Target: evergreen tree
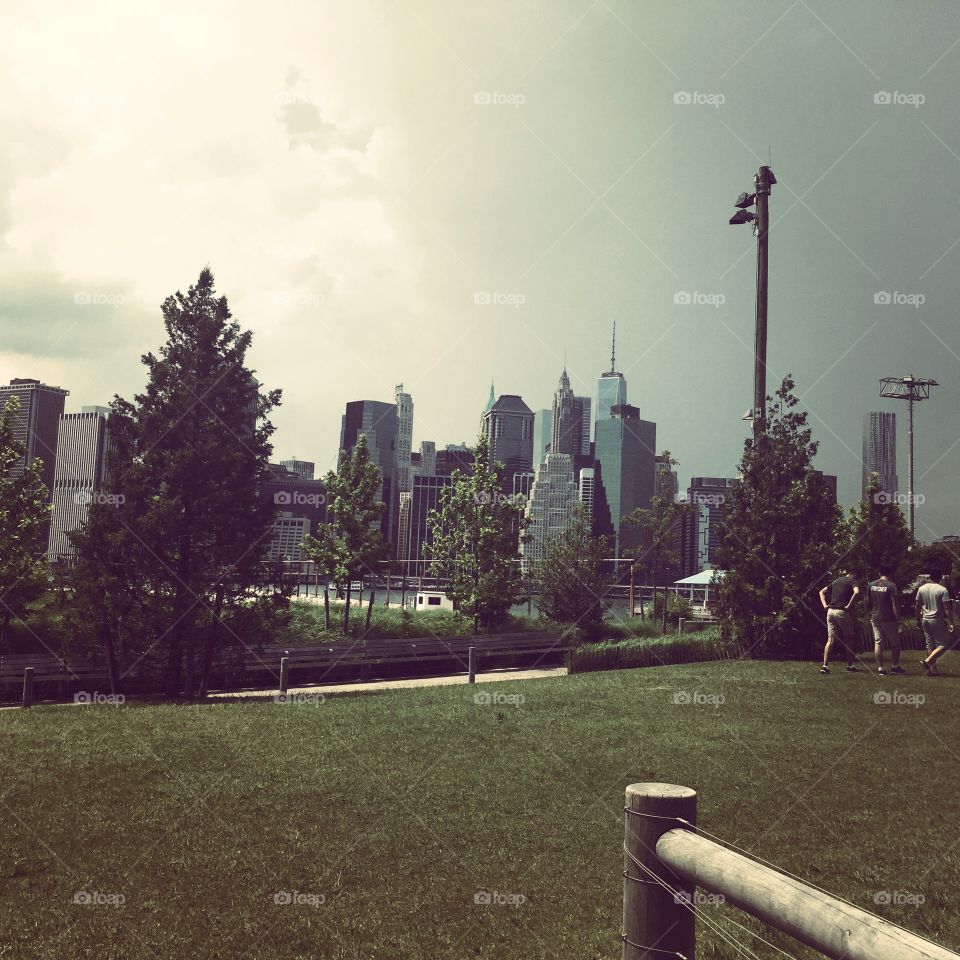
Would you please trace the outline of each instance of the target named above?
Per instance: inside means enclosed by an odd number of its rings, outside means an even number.
[[[19,409],[19,398],[11,397],[0,415],[0,650],[10,619],[24,617],[28,605],[43,593],[47,585],[47,571],[42,537],[50,514],[47,489],[41,480],[42,460],[35,459],[14,477],[13,469],[25,456],[25,447],[15,439],[14,422]]]
[[[581,630],[588,640],[598,640],[603,628],[603,600],[613,581],[612,573],[604,569],[603,563],[608,549],[604,540],[593,536],[588,518],[581,506],[561,533],[548,542],[544,558],[535,564],[531,577],[532,587],[538,595],[538,604],[541,615],[556,622],[568,624]]]
[[[272,427],[266,418],[281,396],[278,390],[263,394],[244,360],[252,337],[233,320],[225,297],[216,296],[212,271],[204,269],[195,285],[166,299],[161,307],[167,339],[158,356],[148,352],[142,359],[148,370],[147,388],[131,402],[115,397],[108,424],[112,453],[108,461],[107,497],[92,505],[86,530],[76,536],[78,597],[86,604],[108,658],[122,651],[124,672],[135,663],[161,655],[167,696],[174,698],[202,687],[216,649],[225,641],[224,611],[248,603],[264,580],[262,563],[275,509],[260,493],[267,473]],[[272,601],[256,602],[269,616]]]
[[[491,464],[489,440],[481,434],[475,450],[472,472],[466,475],[454,471],[451,485],[440,492],[440,510],[430,512],[428,519],[432,540],[423,546],[433,576],[450,579],[447,594],[458,611],[472,620],[475,633],[482,622],[489,632],[505,621],[512,606],[524,598],[519,560],[519,544],[528,523],[520,511],[516,500],[503,494],[501,488],[502,464]]]
[[[868,580],[876,577],[881,566],[895,571],[894,577],[899,584],[905,585],[911,581],[917,572],[911,549],[914,544],[902,511],[882,487],[882,480],[876,472],[868,477],[866,496],[857,507],[852,509],[845,528],[846,544],[845,563],[860,577]]]
[[[740,465],[741,482],[731,490],[731,509],[723,525],[717,559],[725,575],[718,588],[718,604],[726,629],[745,653],[766,657],[804,656],[811,632],[820,628],[823,613],[816,596],[837,560],[843,515],[820,476],[814,472],[812,461],[818,447],[807,424],[807,414],[799,409],[792,378],[788,375],[768,405],[767,431],[756,444],[748,438]]]

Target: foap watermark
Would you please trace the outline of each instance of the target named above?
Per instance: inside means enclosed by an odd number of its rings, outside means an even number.
[[[872,98],[875,105],[886,105],[909,106],[918,108],[924,104],[926,99],[925,95],[918,93],[906,93],[898,91],[877,91]]]
[[[882,690],[874,693],[873,698],[874,705],[897,706],[906,706],[916,708],[923,706],[926,701],[926,696],[923,694],[906,693],[901,691],[895,690],[891,692]]]
[[[925,495],[921,494],[903,493],[898,492],[894,493],[886,491],[877,491],[873,496],[874,503],[881,504],[894,504],[900,506],[906,506],[912,504],[919,506],[925,504]]]
[[[273,699],[275,703],[291,705],[321,705],[326,702],[326,698],[324,694],[317,692],[295,692],[293,693],[279,693],[275,694]]]
[[[898,291],[878,291],[874,293],[873,300],[875,305],[909,306],[917,309],[925,303],[926,299],[925,295],[921,293],[909,293]]]
[[[874,903],[879,906],[907,906],[918,907],[922,905],[926,902],[926,898],[925,894],[906,891],[895,890],[891,891],[883,890],[877,891],[874,895]]]
[[[726,503],[726,496],[720,493],[712,494],[707,494],[694,492],[688,499],[688,503],[710,506],[720,506]]]
[[[102,491],[97,491],[81,490],[74,493],[74,503],[78,505],[90,506],[94,505],[117,506],[121,505],[125,502],[125,498],[124,494],[109,493]]]
[[[681,904],[697,906],[718,906],[723,905],[726,901],[726,897],[721,894],[708,893],[700,890],[696,890],[692,892],[684,890],[678,890],[674,895],[673,900],[675,904]]]
[[[699,691],[690,691],[680,690],[675,693],[672,700],[673,704],[678,705],[711,706],[718,707],[726,702],[725,694],[717,693],[707,693]]]
[[[518,707],[524,705],[526,697],[522,694],[508,694],[497,692],[478,692],[473,696],[474,703],[479,706],[514,706]]]
[[[678,291],[674,293],[673,299],[674,305],[711,306],[716,309],[723,305],[726,299],[724,294],[720,293],[709,293],[698,291]]]
[[[518,308],[526,302],[525,294],[514,292],[490,291],[477,291],[474,295],[474,304],[481,306],[489,305],[500,306],[506,306]]]
[[[273,501],[275,505],[284,506],[309,506],[318,507],[323,505],[326,502],[324,494],[310,494],[300,491],[275,491]]]
[[[79,691],[74,694],[74,704],[100,705],[119,706],[125,703],[126,699],[125,695],[116,693],[105,693],[97,691]]]
[[[304,105],[321,108],[321,99],[315,94],[299,91],[287,90],[276,94],[274,98],[276,105],[281,106],[289,106]]]
[[[76,905],[87,906],[107,906],[117,908],[122,907],[126,901],[125,895],[118,893],[106,893],[95,891],[87,891],[84,890],[75,892],[72,899],[72,903]]]
[[[473,101],[475,105],[486,106],[508,106],[516,109],[526,103],[526,97],[523,93],[515,92],[489,91],[476,91],[473,96]]]
[[[73,301],[75,305],[119,306],[125,303],[126,299],[123,295],[114,293],[109,293],[101,291],[78,291],[74,293]]]
[[[481,906],[507,906],[518,907],[524,904],[527,900],[524,894],[516,893],[505,893],[497,891],[479,891],[474,894],[474,904]]]
[[[708,93],[695,90],[696,91],[679,91],[674,93],[673,98],[674,105],[710,106],[716,109],[723,105],[726,101],[725,95],[721,93]]]
[[[273,894],[273,901],[275,905],[282,906],[305,906],[313,908],[317,908],[325,903],[325,894],[307,893],[296,891],[279,891]]]
[[[273,300],[275,304],[285,306],[308,306],[318,308],[325,304],[325,297],[322,293],[314,292],[276,291],[273,296]]]
[[[475,505],[487,505],[508,506],[517,509],[523,509],[526,504],[526,496],[520,493],[510,494],[500,493],[502,492],[491,493],[484,491],[480,491],[474,494],[474,501]]]

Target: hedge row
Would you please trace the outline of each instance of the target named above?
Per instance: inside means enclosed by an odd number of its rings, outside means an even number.
[[[730,648],[722,643],[718,629],[712,628],[697,633],[651,639],[642,638],[582,645],[573,651],[573,673],[689,663],[725,659],[731,656]]]

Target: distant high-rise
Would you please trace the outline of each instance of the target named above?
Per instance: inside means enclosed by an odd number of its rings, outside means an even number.
[[[579,471],[578,486],[578,497],[588,521],[592,527],[593,519],[595,488],[595,468],[584,467]]]
[[[38,458],[42,460],[41,478],[48,491],[48,499],[52,492],[54,484],[58,428],[60,418],[64,411],[65,398],[70,391],[42,384],[39,380],[26,378],[13,378],[8,385],[0,386],[0,410],[15,395],[19,400],[19,410],[13,424],[14,438],[25,446],[25,457],[11,467],[11,473],[18,477],[28,465]]]
[[[898,483],[896,449],[896,414],[891,412],[874,412],[866,413],[863,423],[863,444],[861,497],[866,498],[869,474],[876,472],[880,476],[881,490],[892,496],[898,492]]]
[[[403,492],[409,492],[411,488],[411,460],[414,407],[412,396],[404,391],[403,384],[398,384],[395,389],[395,401],[397,413],[397,436],[395,450],[395,462],[396,484],[398,493]]]
[[[692,508],[690,513],[681,520],[680,575],[685,577],[716,566],[715,555],[722,526],[732,506],[730,497],[733,488],[738,481],[732,478],[692,477],[687,491],[686,500]]]
[[[295,457],[288,460],[280,461],[280,465],[286,468],[296,475],[305,479],[314,479],[315,471],[315,463],[307,461],[300,460]]]
[[[265,556],[270,561],[300,561],[304,559],[301,552],[302,541],[306,535],[315,533],[318,526],[326,521],[327,515],[326,488],[322,480],[309,477],[280,463],[269,463],[267,476],[261,486],[261,495],[265,501],[273,506],[275,512]]]
[[[656,495],[671,501],[675,499],[679,491],[678,476],[674,465],[666,461],[658,455],[655,461],[656,480],[655,484]]]
[[[503,463],[502,491],[511,496],[514,486],[514,475],[518,473],[530,473],[533,467],[533,436],[534,414],[519,395],[501,395],[483,415],[482,432],[489,440],[491,462]]]
[[[615,340],[616,326],[614,322],[610,370],[602,374],[598,381],[598,403],[596,416],[598,421],[609,419],[614,406],[627,404],[627,385],[623,374],[616,371],[615,350]]]
[[[342,420],[340,447],[342,451],[352,451],[361,435],[365,437],[372,462],[380,469],[381,481],[378,490],[378,497],[385,505],[381,518],[380,528],[388,545],[395,546],[396,517],[399,509],[399,500],[395,477],[398,422],[396,404],[367,400],[348,402]]]
[[[404,499],[405,504],[402,513],[404,528],[403,551],[398,556],[404,573],[408,576],[414,576],[426,570],[423,551],[424,544],[432,542],[432,537],[428,523],[430,512],[440,510],[440,498],[444,489],[449,487],[452,482],[450,476],[414,476],[412,490]]]
[[[90,505],[101,491],[106,475],[109,446],[107,429],[108,407],[85,406],[80,413],[63,414],[59,421],[52,493],[52,506],[47,551],[49,561],[67,560],[74,555],[74,548],[68,534],[81,528],[87,520]]]
[[[574,395],[567,372],[564,367],[555,395],[550,420],[550,452],[567,454],[573,458],[590,454],[590,433],[591,399]]]
[[[550,446],[552,434],[552,420],[553,414],[552,410],[544,408],[535,412],[534,419],[533,463],[537,464],[541,463]]]
[[[526,531],[528,539],[519,546],[525,572],[545,557],[551,540],[563,532],[573,516],[579,501],[577,486],[573,476],[573,459],[570,454],[558,453],[548,453],[537,469],[525,510],[530,523]]]
[[[655,492],[656,423],[640,419],[638,408],[624,404],[617,404],[611,407],[611,417],[597,420],[595,445],[596,455],[596,468],[594,504],[595,527],[597,534],[609,537],[616,558],[633,556],[641,545],[642,535],[638,527],[624,523],[625,518],[636,508],[648,509]]]
[[[437,451],[435,442],[423,440],[420,444],[420,449],[418,453],[412,454],[414,466],[413,471],[414,476],[435,476],[437,472]]]

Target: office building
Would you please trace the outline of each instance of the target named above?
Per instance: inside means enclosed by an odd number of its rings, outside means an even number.
[[[580,469],[578,477],[578,498],[587,519],[591,527],[593,526],[594,508],[594,498],[595,468],[589,467],[585,467]]]
[[[553,412],[549,409],[537,410],[534,416],[534,429],[533,462],[537,464],[541,463],[550,448],[552,433],[552,422]]]
[[[638,408],[624,404],[616,404],[611,407],[610,417],[597,420],[595,446],[596,466],[594,508],[596,534],[608,537],[616,558],[631,558],[641,547],[642,535],[638,528],[624,521],[637,508],[648,509],[655,490],[656,424],[640,419]]]
[[[656,483],[655,483],[656,495],[670,501],[676,500],[679,490],[678,476],[674,465],[666,461],[658,455],[655,460]]]
[[[395,472],[397,492],[409,492],[411,488],[411,459],[414,407],[413,400],[410,394],[404,391],[403,383],[395,387],[395,400],[397,423],[397,429],[395,449]]]
[[[348,401],[342,420],[340,444],[340,451],[352,451],[361,436],[365,437],[371,461],[380,469],[381,479],[377,496],[385,504],[379,527],[388,545],[395,546],[395,534],[399,500],[396,484],[396,456],[398,421],[396,404],[370,400]]]
[[[609,419],[614,406],[623,406],[627,404],[627,385],[623,374],[616,371],[615,346],[616,325],[614,322],[611,355],[611,363],[610,370],[602,374],[598,381],[598,392],[597,421]]]
[[[567,371],[564,367],[554,398],[551,417],[550,452],[569,455],[571,459],[571,469],[573,469],[573,458],[590,454],[590,433],[591,399],[577,396],[572,391]]]
[[[47,553],[49,562],[70,561],[75,552],[69,534],[83,527],[88,518],[90,506],[102,492],[106,476],[109,447],[107,424],[110,411],[106,406],[83,406],[80,413],[62,414],[59,420],[52,491],[52,505],[47,546]]]
[[[892,412],[880,412],[874,411],[866,414],[863,423],[863,441],[861,499],[866,498],[868,479],[871,473],[879,474],[881,485],[881,491],[892,496],[898,492],[898,484],[896,446],[896,414]]]
[[[528,539],[519,546],[524,571],[529,572],[537,563],[545,558],[551,540],[563,532],[574,515],[579,503],[578,490],[573,478],[573,459],[570,454],[548,453],[538,468],[525,509],[525,514],[530,522],[526,532]]]
[[[280,461],[280,465],[284,467],[301,478],[314,480],[315,470],[315,463],[313,462],[299,460],[295,457],[288,460]]]
[[[8,385],[0,385],[0,409],[4,408],[13,396],[19,399],[19,410],[13,422],[13,437],[25,447],[25,456],[10,469],[13,476],[20,476],[27,465],[38,458],[42,460],[41,478],[50,498],[54,486],[57,439],[60,418],[64,411],[65,398],[70,391],[42,384],[39,380],[26,378],[13,378]]]
[[[692,477],[687,492],[685,501],[693,507],[690,514],[682,519],[680,535],[680,576],[685,577],[717,566],[715,555],[724,521],[731,508],[731,493],[738,480],[730,478],[704,477]]]
[[[273,506],[275,512],[266,554],[267,560],[299,561],[303,559],[300,547],[305,536],[315,534],[319,525],[327,521],[326,489],[322,480],[307,477],[281,463],[270,463],[268,467],[268,474],[261,488],[261,495],[265,501]]]
[[[491,463],[503,464],[501,487],[504,493],[510,495],[514,489],[514,474],[529,473],[533,470],[533,434],[534,414],[519,395],[501,395],[484,413],[482,421],[482,433],[489,441]]]
[[[440,510],[442,491],[450,486],[452,482],[449,476],[419,476],[415,475],[409,497],[404,499],[407,504],[404,521],[406,528],[403,553],[397,557],[401,562],[401,570],[407,577],[414,577],[425,571],[427,567],[424,556],[424,545],[432,542],[432,536],[428,522],[431,512]]]

